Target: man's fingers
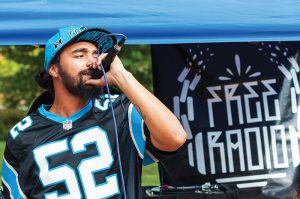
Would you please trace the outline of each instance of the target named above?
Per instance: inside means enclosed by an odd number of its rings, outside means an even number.
[[[98,65],[100,66],[101,63],[104,58],[106,57],[107,53],[102,53],[104,54],[100,54],[100,56],[98,58]]]

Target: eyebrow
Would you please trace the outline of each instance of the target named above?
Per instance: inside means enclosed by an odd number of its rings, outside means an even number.
[[[89,49],[85,48],[79,48],[77,49],[76,49],[71,52],[72,54],[77,53],[83,53],[81,52],[85,53],[89,52]],[[97,51],[98,50],[94,50],[93,49],[92,54],[98,54]]]

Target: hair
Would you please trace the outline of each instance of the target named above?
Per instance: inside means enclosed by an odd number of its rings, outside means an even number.
[[[44,69],[36,72],[35,76],[35,80],[38,85],[44,89],[48,90],[53,97],[54,99],[54,91],[53,80],[51,76],[49,75],[48,71],[44,71],[46,70]],[[60,49],[53,58],[49,64],[49,66],[53,65],[54,64],[59,64],[60,60],[60,55],[63,50],[64,49],[69,46],[77,42],[75,41],[67,44]]]
[[[49,74],[47,70],[46,72],[43,68],[43,70],[37,71],[35,75],[35,80],[38,85],[44,89],[48,90],[52,96],[53,98],[54,96],[54,91],[53,80],[51,76]],[[54,58],[51,60],[50,65],[51,67],[51,65],[59,63],[59,54],[56,54]]]

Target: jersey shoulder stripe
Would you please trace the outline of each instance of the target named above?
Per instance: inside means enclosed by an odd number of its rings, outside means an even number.
[[[130,134],[133,142],[136,148],[141,159],[143,159],[143,165],[148,165],[158,161],[158,159],[154,157],[155,156],[149,152],[151,151],[146,150],[146,137],[144,131],[144,121],[141,116],[139,112],[137,110],[133,105],[134,104],[130,104],[128,110],[128,117]]]
[[[130,104],[128,110],[128,117],[130,134],[133,142],[137,150],[139,155],[142,159],[144,158],[145,146],[146,136],[145,138],[143,126],[144,122],[141,116],[137,110],[133,105],[134,104]]]

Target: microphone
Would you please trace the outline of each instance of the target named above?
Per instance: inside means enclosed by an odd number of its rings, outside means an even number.
[[[121,40],[110,50],[106,56],[102,61],[102,64],[105,72],[109,71],[111,63],[121,50],[121,49],[125,42],[127,38],[126,36],[123,36]],[[100,79],[103,75],[103,71],[99,71],[98,75],[93,75],[92,79]]]

